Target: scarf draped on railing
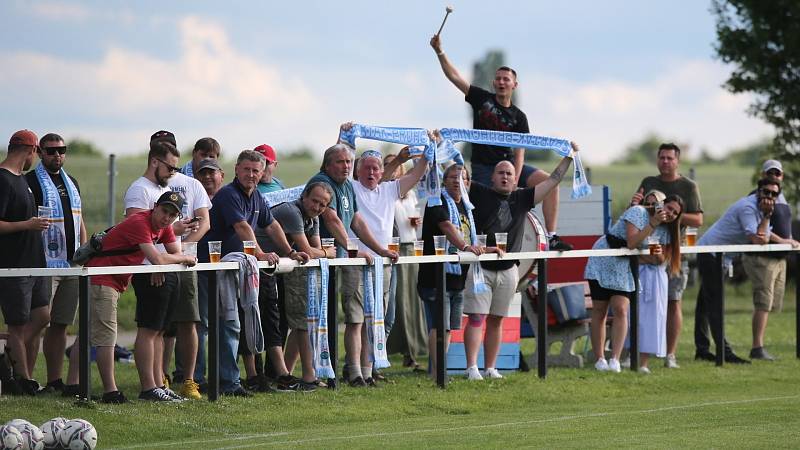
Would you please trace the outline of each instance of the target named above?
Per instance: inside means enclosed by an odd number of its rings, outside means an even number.
[[[568,140],[556,138],[520,133],[485,130],[445,128],[439,130],[443,139],[443,144],[447,147],[454,147],[454,142],[468,142],[478,144],[499,146],[515,148],[523,148],[529,150],[551,150],[563,157],[572,156],[574,162],[572,199],[581,198],[591,194],[591,189],[586,179],[584,169],[578,152],[573,152],[571,144]]]
[[[267,204],[267,206],[271,208],[280,204],[283,203],[291,202],[300,198],[302,193],[306,186],[304,185],[294,187],[285,189],[261,194]]]
[[[390,366],[388,359],[384,321],[383,290],[383,266],[382,257],[373,255],[373,266],[363,266],[363,283],[364,323],[367,333],[369,358],[375,369],[386,368]]]
[[[316,376],[321,379],[334,379],[335,375],[331,364],[329,347],[327,317],[329,262],[324,258],[319,258],[319,268],[308,268],[307,273],[307,326]]]
[[[489,288],[486,284],[480,263],[471,263],[470,266],[473,273],[474,287],[474,293],[482,293],[489,292]],[[446,190],[443,193],[449,212],[449,219],[452,224],[457,226],[461,223],[456,203]],[[477,236],[475,224],[472,212],[474,206],[466,204],[469,202],[464,202],[465,209],[470,228],[470,241],[471,245],[477,245]],[[458,263],[445,263],[445,269],[446,273],[460,275],[462,266]],[[467,197],[462,196],[462,201]],[[459,178],[463,181],[463,177]]]
[[[42,206],[53,208],[48,229],[42,232],[42,236],[46,259],[48,268],[67,268],[71,266],[67,259],[67,246],[65,220],[65,214],[71,214],[73,219],[74,247],[73,252],[81,245],[80,238],[81,213],[82,207],[80,195],[77,188],[72,181],[65,170],[61,168],[59,172],[68,195],[71,211],[64,211],[58,190],[44,166],[40,163],[34,170],[42,190]]]

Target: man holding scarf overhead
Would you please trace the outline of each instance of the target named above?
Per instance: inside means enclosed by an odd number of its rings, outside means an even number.
[[[476,365],[481,342],[483,323],[487,322],[484,343],[485,376],[492,378],[503,378],[495,367],[502,336],[502,320],[506,316],[518,282],[517,261],[502,257],[496,261],[487,261],[480,264],[484,281],[488,289],[476,289],[476,284],[480,285],[480,280],[476,280],[476,270],[469,270],[465,290],[464,313],[470,317],[464,335],[467,364],[466,376],[471,380],[483,380]],[[473,214],[477,234],[487,234],[487,247],[496,247],[495,233],[507,233],[507,252],[518,252],[521,247],[525,218],[531,208],[544,199],[560,183],[572,160],[572,154],[565,156],[549,177],[535,188],[517,189],[516,176],[513,165],[508,161],[502,161],[495,166],[492,176],[492,186],[488,187],[473,181],[470,187],[469,197],[474,207]],[[578,150],[577,145],[572,143],[573,153]]]
[[[81,198],[78,182],[63,169],[67,148],[62,137],[54,133],[48,133],[40,139],[39,155],[41,162],[36,168],[24,175],[34,195],[37,206],[44,206],[52,208],[51,225],[42,236],[47,265],[51,268],[69,268],[75,250],[86,241],[86,231],[81,212]],[[62,391],[64,386],[62,379],[63,360],[67,337],[67,326],[73,324],[78,306],[78,276],[55,276],[51,278],[52,288],[50,294],[50,326],[46,329],[43,341],[43,350],[47,367],[47,390]],[[72,352],[70,360],[77,367],[77,352]]]
[[[473,108],[473,129],[530,133],[528,121],[524,112],[512,104],[512,95],[518,84],[516,71],[511,68],[503,66],[497,69],[493,83],[494,93],[489,92],[466,81],[460,73],[447,57],[441,47],[440,35],[434,35],[429,42],[435,51],[445,76],[465,95],[465,99]],[[534,187],[547,180],[549,175],[546,171],[524,164],[524,149],[480,144],[472,144],[471,166],[473,179],[479,183],[490,185],[494,167],[501,161],[508,161],[513,164],[515,177],[520,188]],[[550,249],[555,250],[572,250],[572,245],[561,240],[556,233],[558,217],[559,195],[558,189],[553,189],[543,200],[542,208]]]

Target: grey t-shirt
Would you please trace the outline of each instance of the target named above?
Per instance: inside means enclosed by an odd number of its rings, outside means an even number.
[[[286,235],[287,239],[294,249],[298,250],[291,239],[291,235],[295,234],[304,233],[308,239],[319,234],[319,223],[318,218],[306,218],[305,216],[301,198],[294,201],[282,203],[270,209],[274,219],[278,221]],[[271,251],[275,251],[275,243],[260,229],[256,236],[263,251],[267,252]]]

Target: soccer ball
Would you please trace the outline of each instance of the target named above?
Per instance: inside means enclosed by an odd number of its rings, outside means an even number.
[[[66,422],[65,427],[59,434],[59,440],[61,444],[65,449],[74,450],[91,450],[95,449],[97,442],[97,433],[92,424],[85,420],[81,419],[74,419]]]
[[[55,450],[60,448],[59,434],[64,429],[67,419],[60,417],[56,417],[42,424],[40,428],[44,437],[44,449],[49,450]]]
[[[16,428],[20,433],[22,437],[22,450],[44,450],[44,438],[40,429],[24,419],[15,419],[8,422],[6,425]]]
[[[7,425],[0,425],[0,450],[21,450],[23,445],[23,439],[22,435],[15,427]]]

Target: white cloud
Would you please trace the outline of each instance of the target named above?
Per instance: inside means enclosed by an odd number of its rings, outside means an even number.
[[[78,3],[71,3],[56,1],[34,1],[36,2],[25,3],[24,7],[29,14],[42,19],[61,22],[63,21],[84,22],[92,20],[98,20],[111,21],[119,23],[131,23],[135,20],[135,16],[127,7],[118,7],[111,9],[92,8]]]

